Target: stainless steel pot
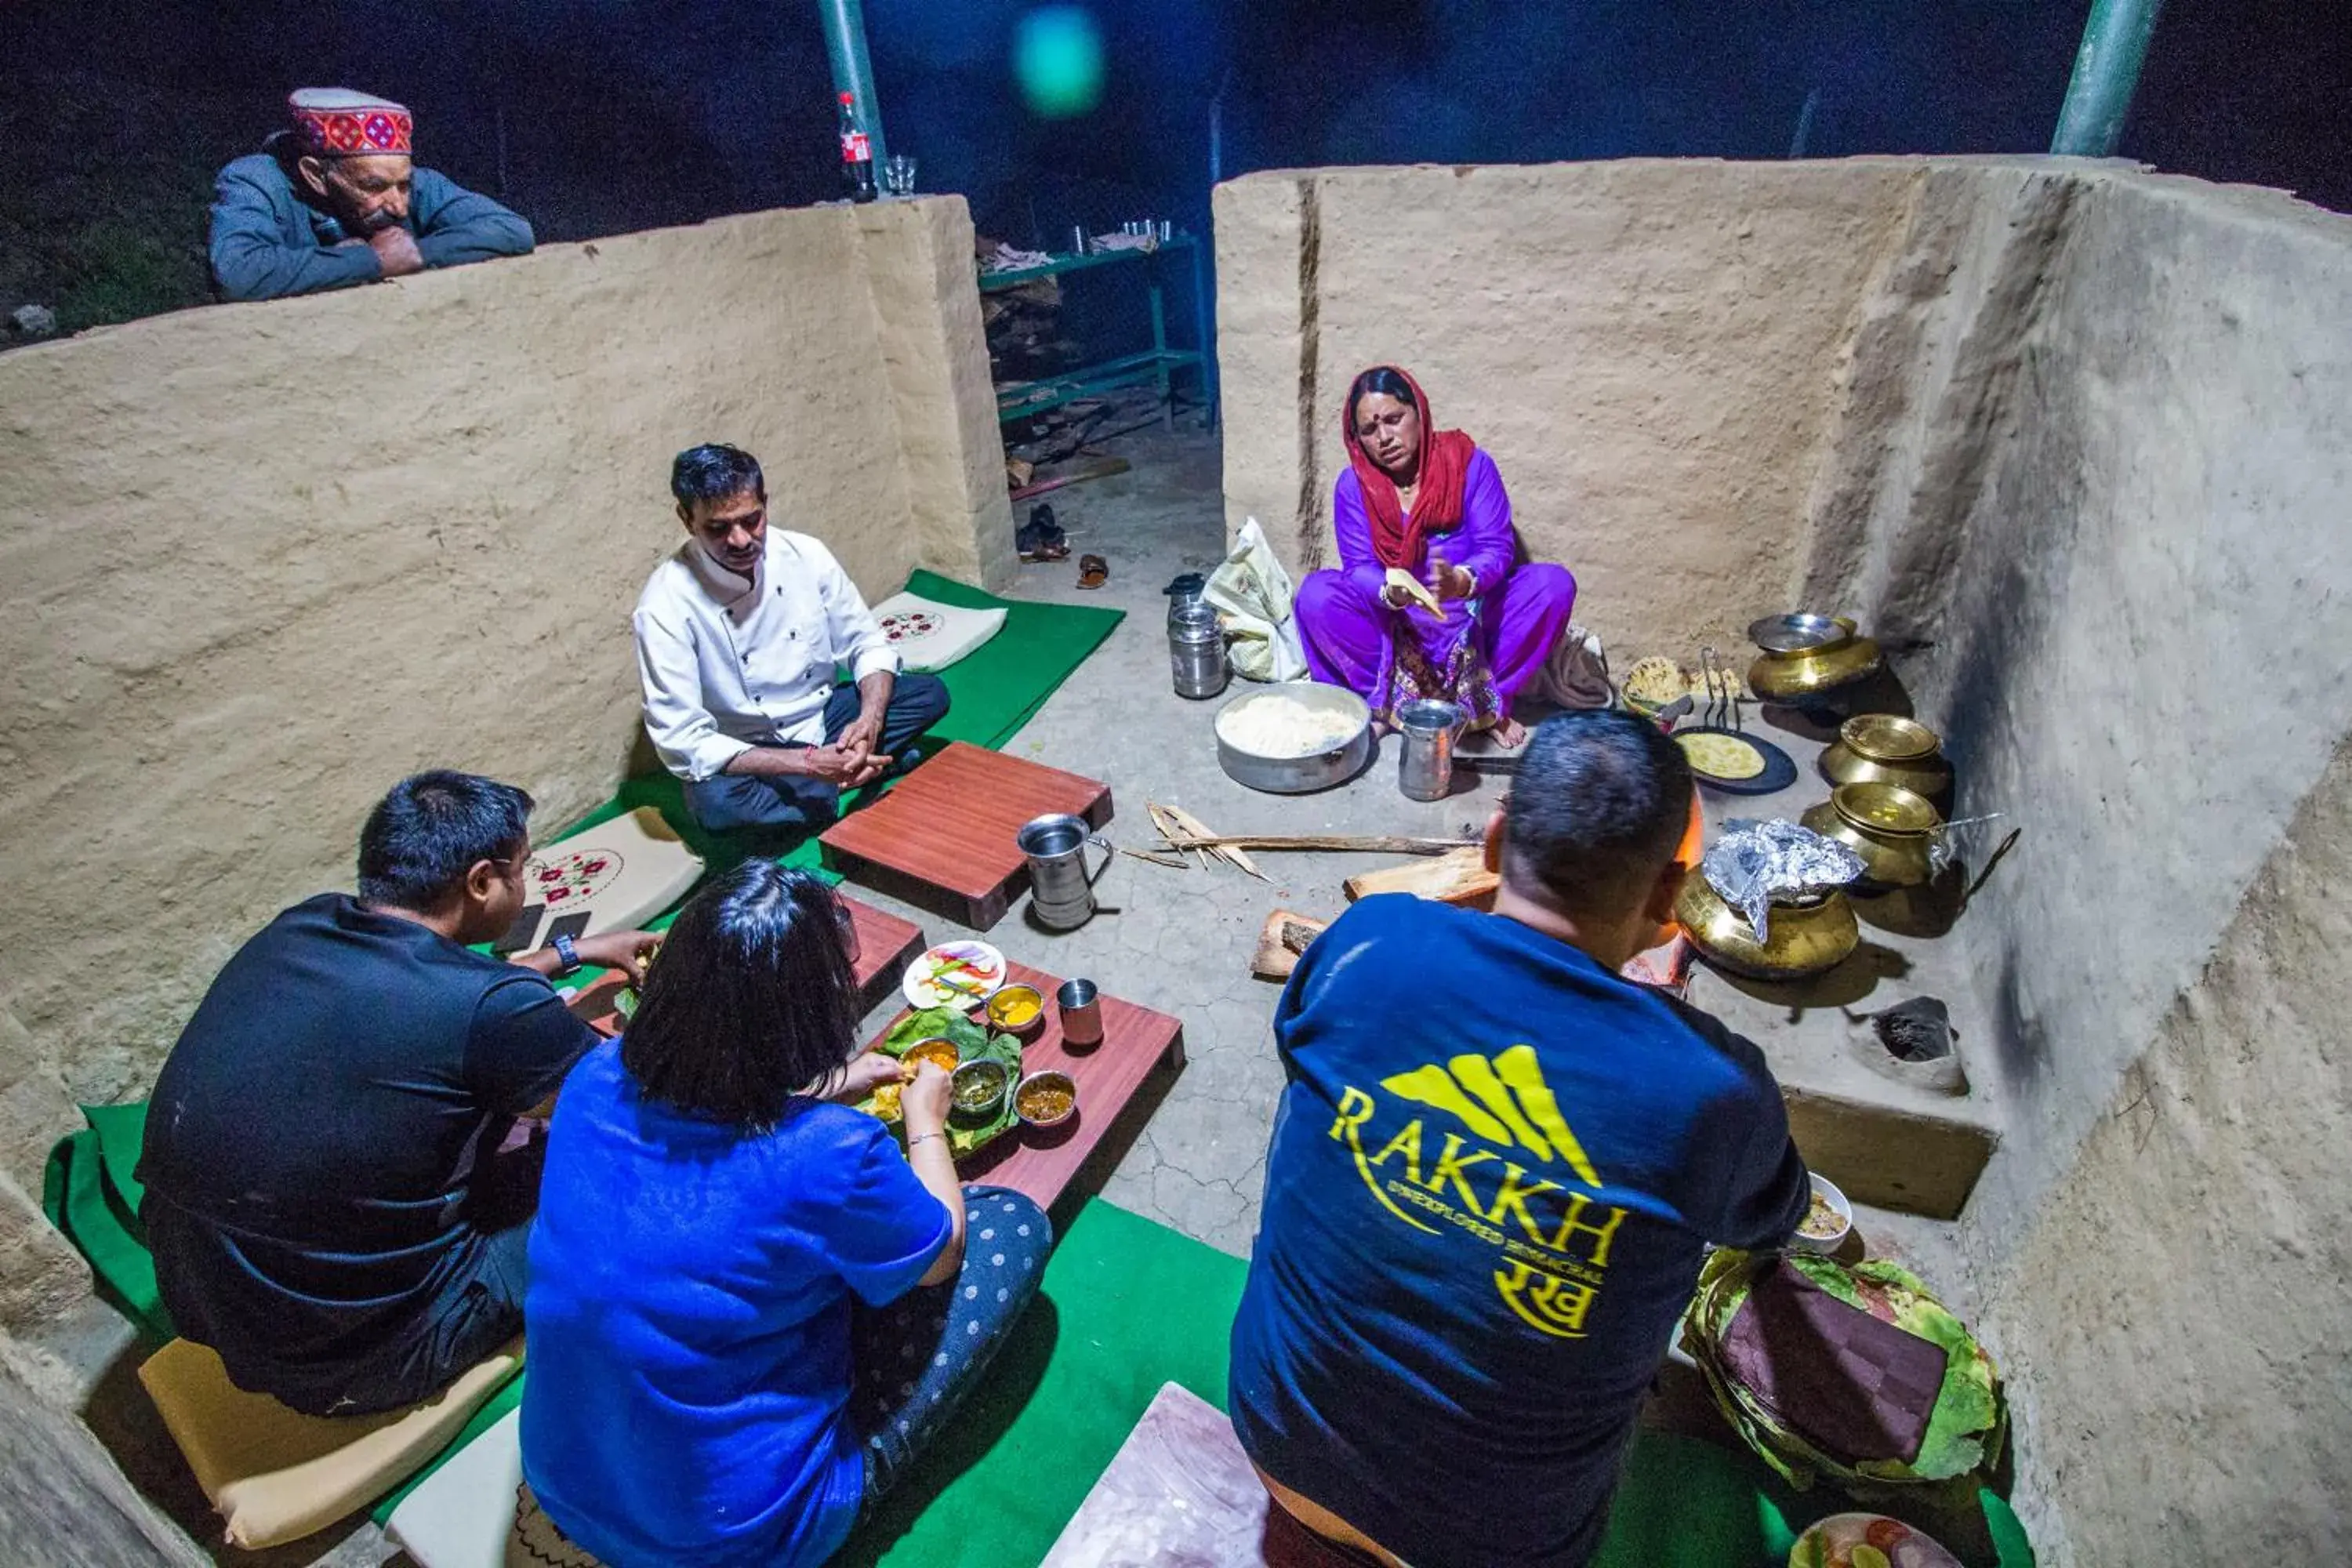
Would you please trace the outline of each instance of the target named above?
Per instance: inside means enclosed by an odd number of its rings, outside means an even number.
[[[1216,728],[1219,762],[1228,775],[1244,786],[1265,793],[1303,794],[1331,787],[1353,778],[1365,765],[1373,747],[1369,707],[1360,697],[1342,688],[1314,682],[1289,682],[1262,688],[1233,700],[1219,710]],[[1227,719],[1245,705],[1284,698],[1308,708],[1342,713],[1354,720],[1354,729],[1348,738],[1328,749],[1301,757],[1269,757],[1241,749],[1226,738]]]
[[[1230,669],[1223,631],[1214,609],[1196,598],[1172,606],[1168,629],[1173,689],[1178,696],[1199,700],[1220,694],[1228,683]]]

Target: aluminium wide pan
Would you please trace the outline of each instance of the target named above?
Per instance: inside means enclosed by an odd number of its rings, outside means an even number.
[[[1219,761],[1225,773],[1244,786],[1260,792],[1287,795],[1311,793],[1348,782],[1367,767],[1374,746],[1369,707],[1361,698],[1343,688],[1309,680],[1261,687],[1236,698],[1219,710],[1215,728]],[[1243,749],[1226,739],[1228,718],[1247,704],[1286,700],[1312,709],[1342,714],[1354,721],[1351,733],[1332,746],[1304,756],[1271,757]]]

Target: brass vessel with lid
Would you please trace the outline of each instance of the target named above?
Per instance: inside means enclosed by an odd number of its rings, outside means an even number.
[[[1939,737],[1917,721],[1892,714],[1870,714],[1850,717],[1840,728],[1839,738],[1822,753],[1818,766],[1822,775],[1833,785],[1872,783],[1895,785],[1910,791],[1936,805],[1948,799],[1954,779],[1952,764],[1941,755]]]
[[[1773,902],[1767,920],[1767,935],[1761,940],[1743,912],[1726,902],[1702,873],[1696,870],[1686,878],[1675,906],[1676,920],[1703,957],[1726,971],[1759,981],[1789,981],[1807,978],[1835,967],[1858,947],[1860,936],[1857,920],[1843,892],[1834,889],[1800,901]]]
[[[1943,819],[1922,795],[1899,786],[1877,782],[1838,785],[1829,800],[1804,812],[1800,825],[1849,846],[1863,859],[1866,882],[1885,889],[1923,885],[1933,876],[1931,851]]]
[[[1764,651],[1748,667],[1748,684],[1759,698],[1768,702],[1805,703],[1870,676],[1882,667],[1882,649],[1873,639],[1859,636],[1855,622],[1849,617],[1811,615],[1790,615],[1763,618],[1748,626],[1748,637]]]

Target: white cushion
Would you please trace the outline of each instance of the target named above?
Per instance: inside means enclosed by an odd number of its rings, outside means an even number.
[[[585,910],[591,917],[582,935],[636,928],[682,896],[702,875],[705,866],[653,806],[642,807],[534,850],[525,870],[525,905],[544,907],[536,929],[520,952],[546,944],[544,933],[556,919]]]
[[[385,1522],[385,1533],[423,1568],[505,1568],[509,1539],[515,1525],[518,1492],[522,1481],[519,1409],[505,1415],[447,1460],[404,1498]]]
[[[991,640],[1003,626],[1007,613],[1003,607],[983,610],[954,606],[903,592],[872,607],[874,615],[908,671],[931,674],[948,668]]]

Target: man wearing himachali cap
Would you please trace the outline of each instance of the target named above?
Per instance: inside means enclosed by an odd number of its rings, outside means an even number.
[[[210,261],[220,293],[233,300],[264,300],[335,289],[422,270],[530,252],[535,240],[528,222],[500,205],[412,162],[412,116],[403,105],[343,89],[304,89],[289,97],[292,126],[269,137],[263,152],[237,159],[219,173],[211,216]]]

